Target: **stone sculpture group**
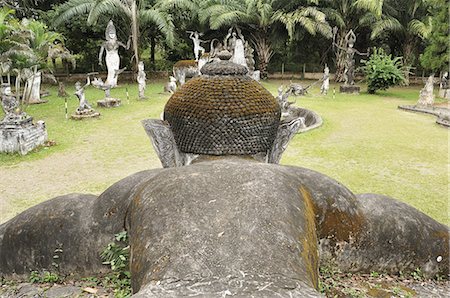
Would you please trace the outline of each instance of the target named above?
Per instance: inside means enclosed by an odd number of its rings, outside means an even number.
[[[428,276],[449,273],[449,229],[412,207],[388,197],[375,194],[355,194],[338,182],[320,173],[303,168],[277,165],[291,137],[300,129],[302,119],[295,114],[281,120],[281,107],[270,93],[247,75],[247,67],[228,61],[217,61],[204,65],[201,76],[193,78],[175,92],[165,106],[163,120],[150,119],[142,121],[164,168],[139,172],[114,184],[100,195],[72,194],[58,197],[33,207],[0,226],[0,273],[5,276],[28,274],[31,270],[51,269],[55,248],[63,250],[59,265],[60,273],[88,276],[107,271],[98,254],[113,238],[114,234],[126,229],[129,234],[131,283],[135,297],[184,297],[188,296],[219,297],[235,295],[241,297],[322,297],[318,290],[318,267],[320,262],[331,262],[344,272],[403,272],[419,270]]]

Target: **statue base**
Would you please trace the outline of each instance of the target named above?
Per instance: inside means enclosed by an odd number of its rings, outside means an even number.
[[[5,119],[0,123],[0,153],[15,153],[17,152],[22,155],[25,155],[32,150],[37,147],[44,144],[48,137],[44,121],[40,121],[36,124],[32,124],[32,117],[29,117],[14,121],[9,121]]]
[[[78,111],[77,109],[76,113],[71,115],[71,119],[74,120],[81,120],[91,118],[98,118],[100,115],[100,113],[92,109],[84,109],[86,110]]]
[[[340,93],[353,94],[359,94],[360,90],[360,87],[355,85],[341,85],[340,88]]]
[[[443,88],[439,89],[439,92],[438,97],[441,98],[445,99],[450,100],[450,88]]]
[[[108,97],[102,100],[97,101],[97,106],[100,107],[106,108],[117,107],[121,105],[121,100],[119,99]]]
[[[37,100],[29,101],[29,103],[30,105],[39,104],[47,103],[48,101],[49,100],[44,100],[41,99]]]

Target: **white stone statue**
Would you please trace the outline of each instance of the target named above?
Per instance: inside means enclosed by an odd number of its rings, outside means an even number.
[[[164,90],[166,92],[172,93],[172,94],[176,91],[177,87],[176,82],[176,78],[174,76],[170,76],[169,82],[165,85]]]
[[[225,46],[232,54],[231,61],[237,64],[239,64],[248,67],[247,65],[245,53],[245,40],[239,28],[236,28],[237,33],[233,31],[233,27],[231,27],[228,32],[227,36],[225,38],[224,42]]]
[[[83,87],[79,81],[78,80],[75,84],[75,92],[74,94],[78,97],[79,101],[79,107],[77,108],[77,112],[81,112],[85,110],[91,110],[92,108],[89,104],[85,96],[84,90],[85,88],[86,87],[90,85],[90,79],[88,75],[86,84]]]
[[[40,71],[36,71],[38,72],[34,72],[30,77],[27,78],[28,93],[29,91],[28,101],[30,104],[37,103],[41,103],[40,90],[42,73]]]
[[[434,74],[431,74],[428,78],[425,84],[424,88],[421,89],[420,93],[420,97],[417,103],[417,106],[432,106],[434,102],[433,86],[434,82]]]
[[[125,45],[118,40],[116,34],[116,29],[111,19],[107,26],[105,33],[106,41],[102,45],[100,49],[99,56],[99,65],[102,65],[102,58],[104,50],[106,50],[106,57],[105,57],[108,74],[105,84],[111,86],[113,89],[117,84],[117,78],[116,73],[120,68],[120,58],[118,52],[119,46],[121,46],[128,50],[131,43],[131,39],[128,40],[127,45]]]
[[[146,86],[146,74],[144,70],[144,65],[143,61],[140,61],[138,64],[138,72],[137,79],[139,91],[139,97],[140,99],[144,99],[145,97],[144,93]]]
[[[326,95],[329,89],[329,83],[330,71],[327,65],[325,64],[323,79],[322,79],[323,81],[320,90],[321,90],[321,94],[325,94]]]
[[[200,37],[203,36],[203,33],[200,33],[196,31],[187,31],[187,33],[191,33],[190,34],[189,38],[192,39],[194,46],[194,53],[195,61],[199,61],[199,59],[205,52],[205,48],[204,48],[199,44],[206,42],[206,41],[201,40]]]
[[[5,115],[5,119],[7,118],[16,112],[19,108],[19,103],[15,97],[13,95],[11,91],[11,88],[9,84],[4,84],[2,87],[1,101],[1,105],[4,113]]]

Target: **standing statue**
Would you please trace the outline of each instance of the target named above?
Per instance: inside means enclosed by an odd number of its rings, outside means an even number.
[[[450,100],[450,89],[449,78],[449,74],[448,72],[444,72],[443,76],[441,78],[439,92],[439,97],[442,98],[449,100]]]
[[[428,106],[432,106],[434,102],[433,86],[434,80],[434,74],[431,74],[428,78],[425,84],[424,88],[421,89],[420,93],[420,97],[417,103],[417,106],[424,106],[422,107]]]
[[[356,41],[356,36],[351,28],[345,37],[346,47],[341,47],[335,42],[335,38],[333,38],[333,46],[336,46],[339,50],[343,50],[346,54],[345,67],[344,73],[345,85],[354,85],[354,78],[355,64],[354,55],[355,53],[362,56],[369,56],[369,51],[366,53],[362,53],[355,49],[354,45]],[[336,35],[337,30],[333,31]]]
[[[138,64],[138,72],[137,79],[139,91],[139,99],[145,99],[144,90],[145,92],[146,84],[146,74],[144,70],[144,65],[143,61],[140,61]]]
[[[84,118],[91,118],[100,116],[100,113],[96,112],[91,106],[88,102],[85,96],[85,88],[91,84],[90,78],[88,73],[86,84],[82,86],[80,82],[78,80],[75,84],[75,94],[79,100],[79,105],[75,112],[76,113],[71,116],[71,119],[78,120],[80,120]]]
[[[192,39],[194,46],[194,53],[195,61],[198,61],[202,54],[203,55],[205,52],[205,48],[204,48],[199,44],[206,42],[206,41],[201,40],[200,37],[203,36],[203,33],[200,33],[196,31],[186,31],[187,33],[191,33],[190,34],[189,38]]]
[[[327,65],[325,63],[324,73],[322,81],[323,81],[320,90],[321,90],[321,94],[325,94],[326,95],[329,89],[329,77],[330,71]]]
[[[131,38],[128,39],[127,45],[125,45],[117,39],[115,27],[111,19],[106,28],[105,34],[106,40],[102,45],[100,49],[98,61],[99,59],[99,65],[103,66],[102,65],[102,59],[104,50],[106,49],[106,57],[105,57],[108,74],[105,84],[110,85],[113,89],[117,84],[117,78],[116,73],[120,68],[120,58],[118,52],[119,46],[123,47],[127,50],[130,48]]]

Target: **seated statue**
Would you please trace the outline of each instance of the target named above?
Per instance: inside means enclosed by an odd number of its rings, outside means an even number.
[[[86,276],[107,271],[98,255],[117,234],[125,229],[129,235],[131,283],[135,297],[226,297],[321,297],[318,280],[319,262],[331,262],[344,272],[382,272],[395,273],[419,270],[428,276],[449,273],[449,228],[415,209],[386,196],[374,194],[355,194],[340,183],[320,173],[304,168],[278,164],[287,145],[300,127],[301,118],[280,119],[281,111],[276,99],[261,85],[247,76],[247,67],[227,61],[208,63],[201,70],[203,75],[187,82],[172,95],[165,106],[163,120],[152,119],[142,121],[164,168],[138,172],[116,183],[99,195],[73,194],[58,197],[33,207],[0,226],[0,274],[6,276],[51,268],[55,249],[59,247],[64,252],[59,261],[60,274],[69,273]]]

